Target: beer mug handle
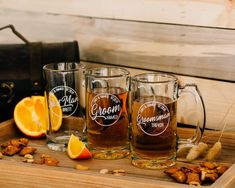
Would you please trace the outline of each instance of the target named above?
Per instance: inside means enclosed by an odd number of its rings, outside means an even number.
[[[185,139],[179,138],[178,143],[180,145],[190,145],[197,144],[201,139],[205,128],[206,122],[206,116],[205,105],[201,94],[196,84],[187,84],[179,88],[178,93],[178,97],[179,97],[184,93],[193,95],[195,99],[196,103],[196,111],[198,115],[197,125],[193,136],[190,138]]]

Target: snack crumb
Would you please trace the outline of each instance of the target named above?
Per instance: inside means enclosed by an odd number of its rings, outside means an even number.
[[[49,166],[58,166],[59,161],[56,159],[52,157],[45,157],[44,159],[44,163]]]
[[[33,163],[34,161],[34,159],[26,159],[26,162],[29,163]]]
[[[77,164],[75,165],[75,169],[80,170],[88,170],[90,168],[88,167],[83,165]]]
[[[109,172],[109,170],[107,169],[102,169],[98,172],[101,174],[108,174]]]
[[[29,159],[33,159],[33,156],[31,154],[27,154],[23,156],[25,157],[23,158]]]
[[[113,175],[120,176],[125,176],[125,172],[126,174],[125,170],[121,169],[115,169],[117,170],[113,170],[112,173]]]

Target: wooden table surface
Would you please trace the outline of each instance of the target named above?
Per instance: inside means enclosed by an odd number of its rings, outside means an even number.
[[[152,187],[161,188],[159,187],[168,188],[172,187],[179,188],[188,188],[191,186],[180,184],[175,182],[163,173],[163,170],[149,170],[137,168],[131,165],[129,158],[117,160],[97,160],[93,159],[87,160],[72,160],[63,152],[57,152],[49,150],[46,146],[44,138],[40,140],[30,140],[29,145],[37,148],[37,152],[35,157],[43,153],[48,154],[58,159],[60,162],[58,167],[53,167],[44,165],[24,163],[19,155],[16,155],[12,157],[4,157],[0,162],[0,187],[78,187],[110,187],[114,188],[125,187],[135,187],[148,188]],[[231,165],[228,171],[215,182],[211,186],[205,186],[214,188],[218,187],[233,188],[235,185],[235,140],[235,133],[230,132],[224,134],[221,140],[223,147],[221,154],[217,161]],[[0,124],[0,144],[11,138],[17,137],[21,136],[15,127],[13,120],[9,120]],[[100,174],[99,171],[105,168],[111,171],[115,169],[124,169],[126,172],[125,176],[116,176],[110,173],[108,174]],[[219,132],[211,131],[207,131],[205,134],[205,138],[208,143],[214,143],[218,138]],[[73,167],[77,164],[85,165],[90,168],[87,170],[77,170]],[[186,129],[182,129],[184,134],[189,134],[190,130]]]

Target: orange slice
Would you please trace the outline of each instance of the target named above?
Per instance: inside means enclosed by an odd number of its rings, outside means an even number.
[[[67,150],[68,156],[72,159],[88,159],[92,157],[92,154],[91,153],[87,148],[83,142],[79,140],[79,138],[72,134],[69,141]]]
[[[15,123],[21,132],[27,136],[36,138],[43,137],[46,135],[46,131],[48,130],[49,121],[48,120],[48,110],[46,104],[45,97],[43,96],[33,96],[31,97],[27,97],[18,102],[14,110],[14,117]],[[62,121],[62,111],[60,107],[56,106],[51,109],[51,111],[55,111],[56,115],[50,115],[51,121],[52,130],[57,130],[60,128]],[[53,100],[58,102],[58,101],[55,96],[54,96]]]
[[[61,126],[62,122],[62,117],[63,115],[62,110],[60,106],[59,102],[57,98],[54,94],[50,92],[49,95],[50,111],[50,119],[52,130],[53,131],[58,131]]]

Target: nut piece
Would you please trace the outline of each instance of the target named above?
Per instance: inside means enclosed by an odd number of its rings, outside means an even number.
[[[83,165],[77,164],[75,165],[75,169],[80,170],[88,170],[90,168],[88,167]]]
[[[2,150],[3,149],[12,144],[11,143],[9,140],[8,142],[6,142],[2,144],[1,145]]]
[[[27,138],[20,138],[19,141],[20,141],[22,145],[26,147],[28,145],[29,141]]]
[[[182,171],[177,171],[170,176],[178,182],[181,183],[185,183],[186,179],[186,174]]]
[[[37,149],[32,147],[25,147],[20,151],[19,155],[24,156],[27,154],[29,154],[33,155]]]
[[[201,185],[200,177],[199,174],[195,173],[187,173],[187,179],[186,183],[190,185],[197,185],[197,186]]]
[[[8,146],[4,149],[2,151],[3,156],[4,155],[11,156],[17,153],[22,149],[15,146],[10,145]]]
[[[216,163],[208,161],[204,162],[201,164],[201,166],[206,168],[210,170],[211,170],[215,169],[218,165]]]
[[[217,173],[220,175],[221,175],[230,167],[223,165],[219,166],[216,168]]]
[[[23,156],[27,159],[33,159],[33,156],[31,154],[27,154]]]
[[[58,166],[59,162],[56,158],[54,158],[47,154],[41,154],[40,157],[42,159],[34,161],[34,163],[39,164],[45,164],[51,166]]]
[[[23,143],[18,139],[13,139],[11,140],[10,141],[10,145],[18,147],[22,147],[20,148],[25,147],[25,144]]]
[[[108,174],[109,172],[109,170],[107,169],[102,169],[98,172],[101,174]]]
[[[163,172],[169,175],[171,175],[175,173],[175,172],[180,170],[180,168],[178,167],[171,167],[167,169]]]
[[[216,173],[206,173],[205,176],[205,181],[208,182],[212,182],[212,183],[216,181],[218,178],[218,174]]]
[[[57,159],[50,157],[45,157],[44,159],[44,163],[49,166],[58,166],[59,161]]]
[[[25,138],[21,138],[19,139],[14,139],[10,140],[5,143],[1,144],[1,146],[3,149],[6,148],[6,147],[12,145],[10,146],[22,147],[20,148],[25,147],[28,145],[29,140]]]
[[[126,172],[124,171],[126,170],[121,169],[117,169],[112,171],[113,175],[120,176],[124,176]]]

